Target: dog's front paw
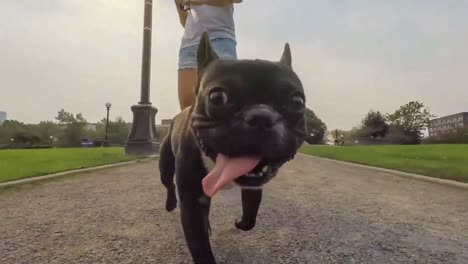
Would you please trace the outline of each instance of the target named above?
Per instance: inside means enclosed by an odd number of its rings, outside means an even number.
[[[177,201],[175,200],[173,201],[167,201],[166,204],[166,210],[169,212],[173,211],[177,206]]]
[[[255,222],[252,222],[248,223],[245,221],[235,221],[235,227],[240,230],[244,231],[248,231],[252,230],[255,226]]]
[[[167,194],[166,205],[166,210],[169,212],[173,211],[177,206],[177,201],[176,197],[174,193],[169,193]]]

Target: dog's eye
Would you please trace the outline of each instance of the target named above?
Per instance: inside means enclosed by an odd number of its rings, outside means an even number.
[[[299,109],[303,108],[305,104],[304,100],[301,96],[297,96],[297,95],[292,97],[290,102],[292,107],[295,109],[299,110]]]
[[[223,91],[214,91],[210,93],[209,99],[212,104],[217,106],[221,106],[226,104],[228,100],[227,94]]]

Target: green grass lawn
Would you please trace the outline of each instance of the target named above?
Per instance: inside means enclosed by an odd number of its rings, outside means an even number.
[[[134,156],[126,156],[123,148],[57,148],[55,149],[28,149],[0,150],[0,182],[4,182],[14,180],[43,175],[75,169],[84,168],[132,160],[138,158]]]
[[[303,146],[300,151],[305,154],[373,166],[392,169],[407,172],[440,178],[454,180],[462,182],[468,182],[468,145],[422,145],[400,146],[350,146],[346,147],[324,146]]]

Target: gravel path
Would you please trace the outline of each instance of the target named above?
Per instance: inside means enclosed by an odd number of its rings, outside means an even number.
[[[213,232],[211,240],[218,263],[468,263],[468,191],[461,189],[400,177],[390,174],[351,166],[311,157],[298,156],[296,160],[287,165],[266,189],[256,228],[250,232],[240,232],[234,228],[233,221],[240,216],[240,192],[236,187],[226,190],[214,199],[211,218]],[[163,210],[165,193],[160,183],[155,160],[132,165],[30,185],[0,190],[0,263],[191,263],[179,221],[179,212],[167,213]]]

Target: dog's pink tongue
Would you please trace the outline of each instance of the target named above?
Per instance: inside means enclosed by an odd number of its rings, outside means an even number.
[[[258,165],[261,159],[260,157],[241,157],[231,158],[219,153],[216,159],[216,163],[214,169],[203,179],[202,184],[204,192],[207,196],[211,197],[215,195],[217,191],[223,187],[224,185],[245,174],[249,172]]]

